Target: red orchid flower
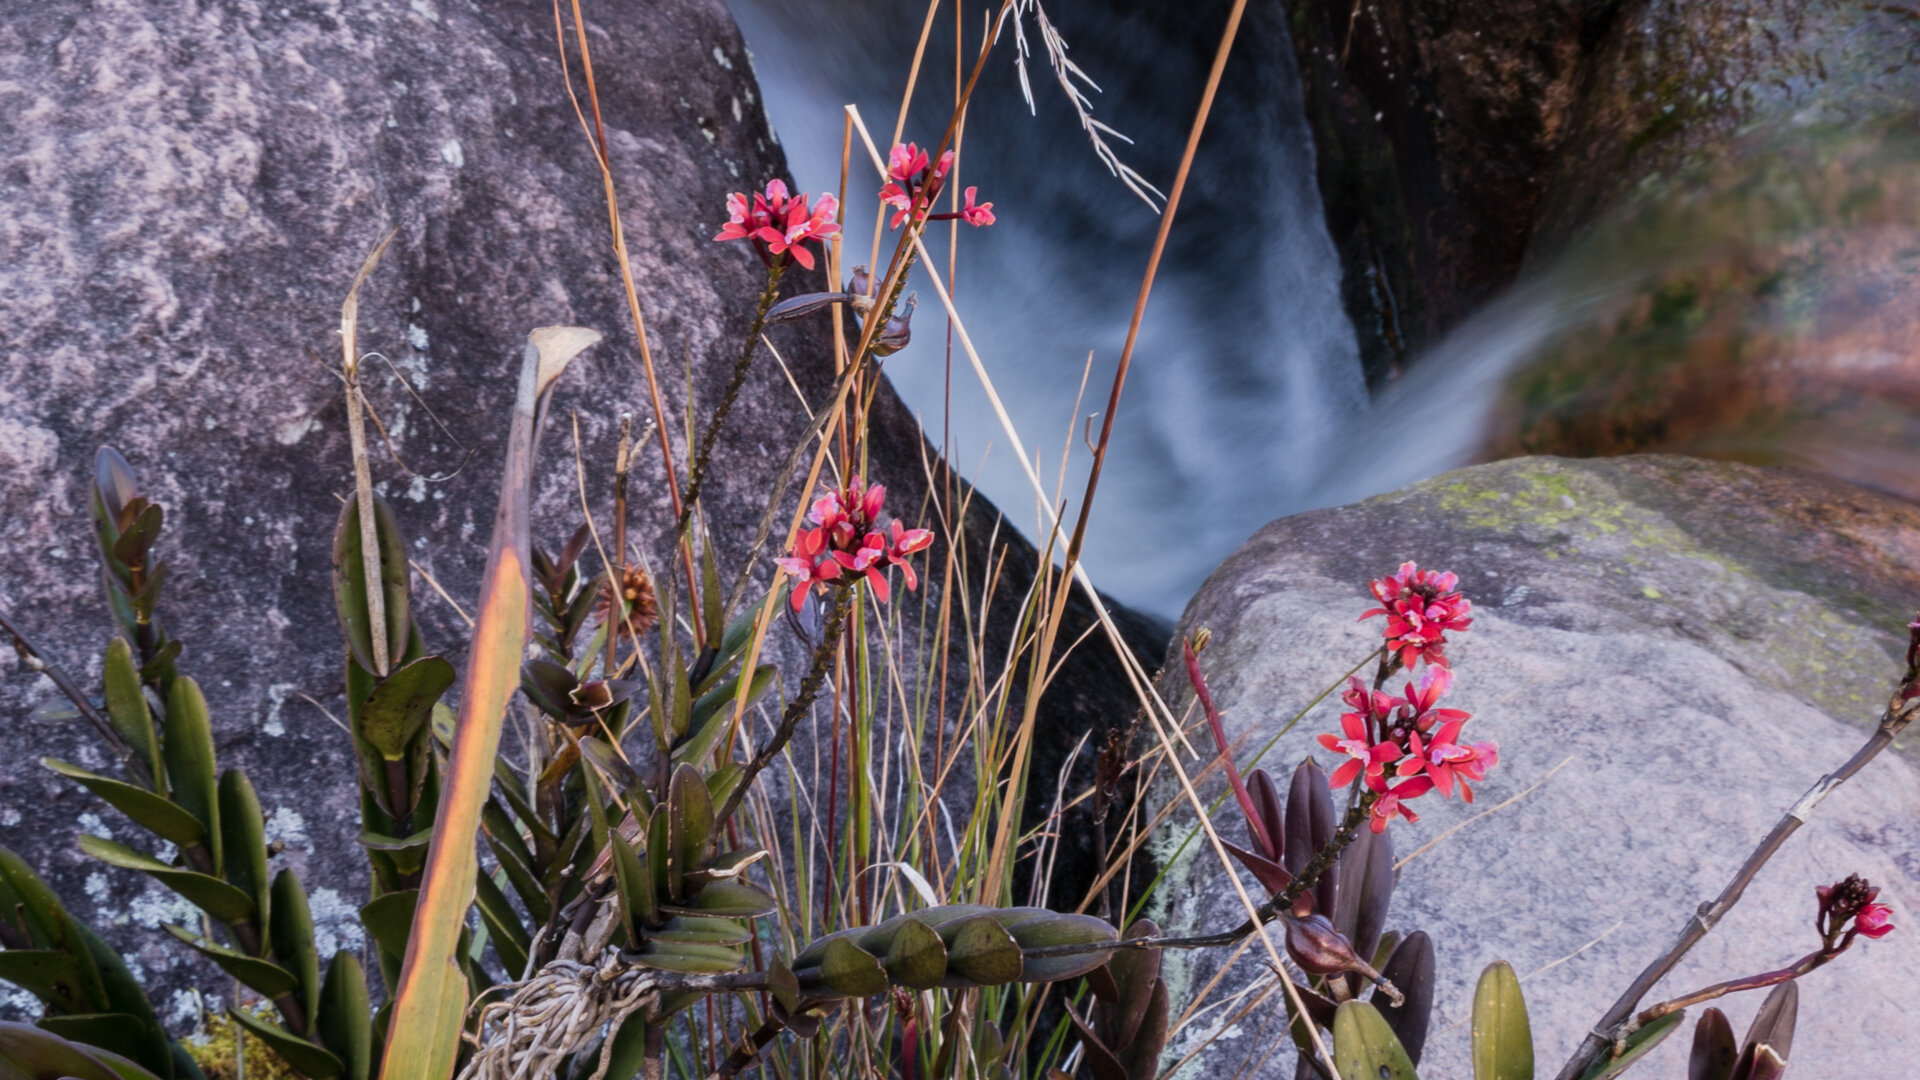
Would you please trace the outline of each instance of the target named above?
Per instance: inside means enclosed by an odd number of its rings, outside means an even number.
[[[1432,666],[1447,667],[1450,663],[1444,652],[1447,631],[1464,631],[1471,626],[1471,603],[1456,591],[1457,577],[1454,573],[1419,569],[1415,562],[1407,561],[1394,574],[1370,582],[1370,591],[1383,606],[1370,609],[1360,617],[1362,621],[1375,615],[1388,616],[1384,634],[1389,652],[1397,655],[1400,663],[1409,668],[1421,660]]]
[[[1410,800],[1425,794],[1433,788],[1433,779],[1423,775],[1403,780],[1389,787],[1383,777],[1367,777],[1367,784],[1378,796],[1370,811],[1370,830],[1376,834],[1383,833],[1396,814],[1410,822],[1417,822],[1420,817],[1405,804]]]
[[[1340,739],[1331,734],[1321,734],[1317,739],[1325,749],[1347,756],[1347,760],[1329,776],[1330,786],[1336,788],[1347,786],[1363,770],[1370,780],[1381,775],[1386,764],[1401,757],[1401,748],[1390,742],[1372,742],[1368,723],[1361,713],[1346,713],[1341,716],[1342,729],[1347,738]]]

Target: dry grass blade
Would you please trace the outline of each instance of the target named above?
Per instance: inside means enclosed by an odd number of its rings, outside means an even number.
[[[380,555],[363,413],[363,401],[358,380],[359,358],[357,344],[358,290],[374,270],[398,230],[396,226],[370,251],[348,289],[341,308],[340,332],[343,352],[342,373],[345,389],[350,443],[355,479],[361,547],[366,583],[380,582]],[[385,677],[391,665],[383,589],[371,586],[365,590],[375,676]]]
[[[1167,196],[1131,167],[1122,162],[1102,136],[1109,135],[1131,145],[1130,138],[1092,116],[1092,103],[1079,83],[1097,93],[1102,91],[1097,83],[1068,57],[1068,44],[1052,23],[1038,0],[1018,0],[1012,15],[1016,44],[1016,65],[1023,94],[1030,110],[1035,109],[1027,65],[1030,51],[1023,24],[1025,18],[1032,17],[1056,80],[1064,91],[1099,160],[1138,197],[1158,214],[1167,200]]]
[[[458,717],[404,964],[396,989],[381,1073],[387,1076],[441,1080],[452,1073],[467,1000],[467,981],[456,950],[474,894],[477,865],[475,842],[482,806],[489,795],[501,729],[509,701],[519,685],[520,658],[530,637],[529,514],[531,479],[539,425],[553,384],[574,356],[601,338],[597,332],[574,327],[544,327],[529,333],[509,434],[507,456]]]

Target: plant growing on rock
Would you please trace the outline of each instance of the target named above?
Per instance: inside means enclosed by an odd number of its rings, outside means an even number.
[[[1454,576],[1406,564],[1370,585],[1384,623],[1373,676],[1346,684],[1338,731],[1317,744],[1342,759],[1330,777],[1309,757],[1281,785],[1262,767],[1241,775],[1201,666],[1204,638],[1183,643],[1182,659],[1246,831],[1232,843],[1206,817],[1142,670],[1129,669],[1160,747],[1108,739],[1090,797],[1101,859],[1121,778],[1166,766],[1202,813],[1199,828],[1254,879],[1244,923],[1215,934],[1173,938],[1110,900],[1139,840],[1110,860],[1081,913],[1044,889],[1061,834],[1080,825],[1065,787],[1045,821],[1027,819],[1038,702],[1049,686],[1072,588],[1090,586],[1077,559],[1134,339],[1124,352],[1079,522],[1020,603],[1019,635],[997,666],[971,625],[993,591],[967,580],[963,492],[945,491],[896,517],[866,452],[880,360],[908,344],[914,298],[903,291],[932,223],[994,225],[993,203],[947,189],[968,85],[939,143],[871,151],[896,243],[884,269],[842,271],[837,197],[794,195],[780,178],[730,198],[715,242],[747,241],[768,272],[747,335],[702,431],[686,420],[686,485],[677,483],[668,416],[653,393],[670,514],[659,572],[628,537],[632,443],[624,437],[612,474],[610,518],[598,517],[579,461],[580,515],[556,550],[535,546],[531,509],[539,439],[567,365],[601,335],[579,327],[541,327],[527,335],[489,553],[463,670],[430,650],[416,617],[408,539],[370,480],[354,336],[357,278],[342,310],[342,370],[356,481],[334,530],[332,592],[343,640],[338,655],[371,895],[358,913],[373,955],[320,954],[303,884],[265,841],[260,803],[244,770],[219,765],[209,707],[161,623],[163,513],[115,450],[97,455],[90,501],[114,636],[104,649],[101,704],[8,621],[15,645],[94,725],[123,775],[46,762],[148,831],[145,848],[84,836],[81,849],[114,869],[144,873],[202,913],[171,936],[235,981],[230,1021],[309,1079],[697,1076],[1002,1076],[1077,1073],[1105,1080],[1159,1076],[1174,1018],[1164,950],[1266,946],[1304,1075],[1413,1077],[1430,1025],[1437,956],[1427,933],[1389,929],[1395,831],[1419,822],[1414,803],[1432,793],[1472,801],[1500,753],[1465,736],[1470,714],[1441,704],[1456,679],[1445,646],[1472,621]],[[202,1061],[165,1030],[126,963],[15,856],[0,848],[0,976],[44,1002],[38,1026],[0,1025],[0,1067],[25,1076],[202,1077]],[[1818,892],[1819,948],[1796,962],[1642,1009],[1631,990],[1568,1075],[1616,1076],[1673,1029],[1689,1006],[1743,989],[1775,988],[1740,1051],[1714,1009],[1696,1029],[1697,1080],[1779,1076],[1792,1035],[1795,981],[1893,926],[1871,885],[1852,877]],[[819,316],[836,321],[835,383],[774,478],[752,538],[712,536],[701,492],[717,441],[768,322]],[[1482,1080],[1533,1076],[1526,1007],[1511,969],[1496,963],[1483,975],[1474,1006],[1475,1075]],[[1920,699],[1920,623],[1905,678],[1877,735],[1833,782],[1852,774],[1904,727]],[[824,792],[808,782],[792,745],[807,723],[831,761]],[[1076,72],[1037,3],[1007,4],[1003,16],[1035,18],[1064,83]],[[923,600],[920,654],[891,584],[894,570]],[[778,299],[792,265],[848,287]],[[1204,106],[1160,228],[1162,246],[1205,118]],[[778,665],[779,632],[804,663]]]

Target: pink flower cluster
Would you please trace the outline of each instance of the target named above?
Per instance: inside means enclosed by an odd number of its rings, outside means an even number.
[[[1365,611],[1360,620],[1383,614],[1387,616],[1385,632],[1388,650],[1408,669],[1421,659],[1430,665],[1444,668],[1450,665],[1444,651],[1447,631],[1465,631],[1471,624],[1471,604],[1456,590],[1457,576],[1451,572],[1423,571],[1412,561],[1404,563],[1395,574],[1370,582],[1370,591],[1382,606]]]
[[[837,200],[832,194],[822,194],[809,209],[809,195],[791,196],[784,182],[776,178],[768,182],[763,193],[753,193],[750,204],[747,194],[734,193],[726,197],[730,220],[713,239],[717,241],[750,239],[765,262],[790,252],[793,259],[806,269],[814,269],[814,256],[804,245],[810,241],[823,242],[841,231],[834,219],[839,209]]]
[[[976,204],[977,187],[969,187],[964,190],[964,207],[958,212],[928,214],[953,164],[955,154],[950,150],[943,153],[937,162],[930,162],[927,154],[914,143],[894,146],[889,155],[888,182],[879,193],[880,202],[896,208],[889,228],[898,228],[911,212],[916,214],[916,220],[944,220],[959,219],[977,228],[995,223],[991,202]]]
[[[796,580],[790,602],[795,611],[801,610],[809,593],[842,582],[842,574],[864,574],[875,596],[884,604],[891,594],[886,569],[898,565],[910,591],[917,588],[917,577],[906,557],[931,545],[932,533],[925,529],[908,529],[896,518],[883,535],[879,525],[885,490],[883,485],[868,486],[857,476],[842,490],[829,492],[813,503],[806,518],[816,527],[802,531],[789,555],[775,560],[779,568]]]
[[[1422,571],[1409,561],[1394,575],[1371,583],[1373,595],[1389,606],[1367,614],[1389,614],[1389,645],[1409,667],[1414,659],[1426,658],[1428,665],[1418,682],[1408,681],[1403,697],[1370,686],[1355,676],[1342,699],[1349,709],[1341,717],[1342,736],[1321,734],[1320,745],[1347,758],[1329,777],[1332,787],[1348,786],[1358,777],[1374,795],[1369,827],[1378,834],[1397,816],[1417,822],[1418,818],[1407,802],[1436,789],[1450,799],[1457,784],[1463,801],[1473,802],[1472,782],[1481,782],[1499,757],[1494,742],[1462,743],[1461,732],[1471,714],[1437,704],[1452,687],[1453,674],[1442,653],[1445,630],[1465,630],[1471,605],[1452,590],[1457,580],[1454,574]]]

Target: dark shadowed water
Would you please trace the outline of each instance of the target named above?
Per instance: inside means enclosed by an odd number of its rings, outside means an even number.
[[[1278,20],[1250,12],[1202,145],[1143,328],[1094,512],[1086,560],[1096,581],[1124,601],[1172,616],[1216,563],[1264,522],[1302,507],[1341,425],[1366,407],[1356,348],[1338,298],[1338,264],[1322,223],[1292,52]],[[1064,491],[1075,513],[1091,453],[1081,439],[1085,417],[1102,409],[1158,219],[1096,157],[1035,41],[1030,71],[1037,115],[1028,115],[1009,44],[995,50],[969,115],[959,180],[993,201],[1001,224],[961,236],[956,296],[961,315],[1049,493],[1059,484],[1061,454],[1072,446]],[[771,117],[801,187],[821,192],[839,183],[843,103],[855,102],[885,152],[926,8],[897,0],[729,0],[750,44]],[[1049,10],[1079,65],[1106,90],[1089,94],[1098,117],[1135,140],[1113,148],[1151,182],[1168,188],[1226,16],[1223,0],[1176,4],[1111,1],[1055,4]],[[921,279],[915,345],[887,361],[889,375],[936,443],[950,439],[950,457],[1029,534],[1036,534],[1037,498],[957,343],[949,384],[943,315],[932,289]],[[942,6],[903,138],[937,141],[954,99],[953,7]],[[864,261],[871,244],[876,181],[858,169],[850,188],[848,262]],[[983,11],[968,4],[967,56],[978,46]],[[1094,359],[1084,404],[1074,411],[1089,351]]]

